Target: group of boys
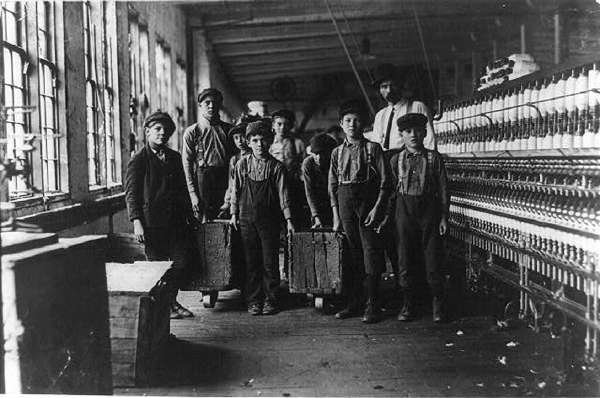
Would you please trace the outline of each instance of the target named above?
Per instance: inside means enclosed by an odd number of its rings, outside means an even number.
[[[222,94],[216,89],[207,89],[198,94],[200,120],[184,132],[182,157],[165,146],[175,127],[168,114],[157,112],[145,120],[146,146],[131,159],[127,170],[126,193],[127,206],[137,240],[144,243],[148,260],[172,259],[173,266],[158,283],[167,286],[172,293],[172,318],[194,316],[176,301],[177,291],[187,283],[193,250],[190,226],[228,215],[233,229],[240,232],[246,262],[244,294],[251,315],[270,315],[278,312],[277,291],[280,285],[279,256],[281,225],[287,234],[293,234],[301,217],[302,202],[306,199],[313,228],[329,226],[335,231],[343,232],[350,252],[343,269],[346,306],[334,316],[339,319],[362,315],[362,322],[371,323],[379,321],[378,284],[385,267],[384,251],[396,248],[399,283],[404,293],[404,305],[397,319],[406,321],[414,318],[414,282],[420,253],[425,259],[427,279],[432,289],[434,322],[442,321],[442,280],[443,237],[447,230],[448,198],[444,163],[432,140],[424,145],[431,122],[425,107],[402,95],[402,85],[393,69],[380,68],[375,85],[389,105],[376,115],[374,133],[381,137],[382,143],[367,140],[362,132],[366,122],[364,109],[359,102],[346,102],[339,109],[339,124],[345,137],[341,143],[325,133],[311,137],[310,156],[304,158],[305,144],[289,135],[294,122],[294,112],[283,110],[273,114],[270,123],[260,118],[242,120],[238,125],[232,126],[220,120],[219,111],[223,102]],[[378,124],[386,126],[384,132],[377,132]]]

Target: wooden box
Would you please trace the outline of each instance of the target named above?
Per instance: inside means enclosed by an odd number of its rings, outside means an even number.
[[[205,307],[213,307],[216,300],[218,291],[242,287],[244,279],[244,256],[239,231],[235,231],[229,224],[228,220],[215,220],[209,223],[201,224],[195,233],[197,248],[199,253],[198,262],[194,267],[194,278],[185,290],[194,290],[202,292],[205,296],[204,301]]]
[[[162,351],[169,338],[170,330],[170,304],[166,289],[157,289],[151,298],[148,293],[171,265],[171,262],[137,262],[130,264],[110,263],[106,264],[107,281],[109,296],[110,333],[113,385],[121,387],[130,386],[145,386],[149,385],[158,367]]]
[[[291,293],[308,293],[319,295],[341,294],[342,285],[342,264],[345,256],[344,239],[334,232],[324,231],[312,231],[308,232],[297,232],[292,235],[290,243],[289,280],[289,288]]]
[[[108,236],[108,244],[107,261],[111,262],[126,263],[132,263],[136,261],[142,261],[146,260],[146,257],[143,245],[139,243],[133,234],[129,233],[110,233]]]
[[[4,362],[5,368],[5,393],[112,394],[108,313],[108,303],[104,262],[107,238],[99,236],[85,236],[69,239],[49,239],[48,234],[28,234],[20,232],[2,233],[3,252],[2,261],[2,298],[5,344]],[[13,234],[22,234],[20,246],[10,247]]]

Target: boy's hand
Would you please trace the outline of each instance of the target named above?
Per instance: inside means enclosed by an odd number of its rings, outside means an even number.
[[[377,216],[377,209],[374,207],[368,214],[366,218],[365,217],[364,226],[366,227],[370,227],[374,226],[378,217]]]
[[[239,223],[237,215],[233,214],[229,222],[233,229],[237,231]]]
[[[314,217],[314,222],[311,228],[311,229],[315,229],[322,228],[323,226],[321,221],[319,217],[317,216]]]
[[[135,237],[139,244],[140,243],[144,243],[144,229],[140,219],[134,219],[133,221],[134,233]]]
[[[387,215],[385,215],[383,219],[379,225],[376,230],[376,233],[380,234],[382,232],[389,222],[389,216]]]
[[[295,233],[295,229],[291,219],[287,219],[287,226],[286,224],[287,232],[288,236],[290,236],[294,234]]]
[[[333,225],[332,227],[333,231],[337,232],[341,232],[341,223],[338,215],[337,212],[334,212],[333,215]]]
[[[195,194],[191,194],[190,197],[192,208],[194,215],[197,219],[200,219],[200,205],[199,207],[200,201],[197,195]]]
[[[439,233],[442,237],[443,236],[446,234],[448,228],[447,219],[444,217],[442,217],[441,221],[440,219],[439,229]]]

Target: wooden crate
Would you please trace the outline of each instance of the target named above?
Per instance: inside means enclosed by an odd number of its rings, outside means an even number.
[[[289,285],[290,293],[308,293],[320,295],[340,294],[342,287],[342,265],[345,254],[344,240],[333,232],[323,231],[297,232],[293,234],[290,242]]]
[[[108,235],[108,246],[107,261],[111,262],[126,263],[131,263],[137,261],[142,261],[146,260],[144,246],[138,242],[134,235],[130,233],[112,233]]]
[[[107,238],[99,236],[85,236],[69,239],[48,239],[47,234],[27,234],[20,232],[2,233],[3,247],[6,251],[2,258],[2,302],[4,318],[5,351],[4,356],[6,393],[112,394],[108,313],[108,303],[104,262]],[[19,250],[10,247],[10,234],[23,234]],[[38,242],[39,246],[33,245],[34,240]]]
[[[113,381],[113,385],[121,387],[132,386],[146,386],[150,384],[159,364],[161,353],[167,342],[170,332],[170,315],[169,298],[165,289],[158,290],[152,298],[148,294],[172,263],[168,262],[136,262],[132,264],[110,263],[106,264],[107,283],[109,294],[109,309],[111,352]]]
[[[203,292],[210,292],[224,290],[239,287],[243,279],[243,251],[239,237],[239,232],[233,231],[227,220],[217,220],[201,225],[195,233],[197,246],[199,253],[198,264],[195,268],[195,274],[193,280],[185,290],[195,290]]]

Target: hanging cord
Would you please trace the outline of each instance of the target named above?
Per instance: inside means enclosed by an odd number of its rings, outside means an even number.
[[[354,44],[354,46],[358,54],[361,55],[360,58],[362,65],[366,72],[368,76],[370,82],[373,82],[373,77],[365,61],[361,51],[358,43],[352,29],[351,28],[348,19],[346,18],[344,10],[342,5],[340,3],[339,7],[339,11],[341,12],[342,17],[344,20],[346,27],[350,34]]]
[[[432,93],[437,100],[437,96],[434,83],[430,65],[428,54],[426,49],[423,35],[419,18],[414,4],[412,4],[412,8],[420,41],[420,42],[424,57],[428,74],[429,80],[431,87]],[[441,103],[438,101],[438,110],[437,108],[438,115],[434,116],[435,121],[441,118]]]
[[[359,86],[366,101],[369,108],[369,110],[372,117],[375,113],[374,109],[367,92],[361,79],[359,75],[353,60],[346,45],[334,15],[330,7],[328,0],[323,0],[326,6],[335,29],[341,44],[347,57],[352,69]]]

